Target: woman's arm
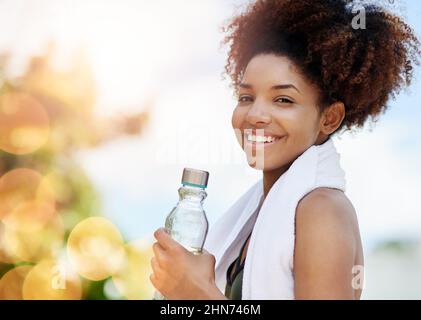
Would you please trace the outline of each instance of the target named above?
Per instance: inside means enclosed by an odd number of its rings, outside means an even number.
[[[294,263],[295,299],[354,299],[355,295],[352,285],[353,271],[357,249],[356,233],[359,227],[356,228],[356,217],[354,209],[345,196],[341,191],[327,188],[318,188],[306,196],[299,202],[296,212],[296,229]]]

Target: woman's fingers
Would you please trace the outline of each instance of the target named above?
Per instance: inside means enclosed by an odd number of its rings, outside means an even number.
[[[166,253],[163,247],[157,242],[155,242],[152,246],[153,251],[158,264],[162,267],[163,267],[166,265],[167,259]]]
[[[154,236],[158,242],[163,248],[164,250],[171,249],[174,247],[174,242],[175,242],[171,237],[165,230],[164,228],[159,228],[154,232]]]
[[[154,235],[157,240],[159,244],[164,250],[173,252],[180,253],[187,250],[181,245],[178,242],[171,238],[171,236],[166,232],[164,228],[158,228],[154,233]]]
[[[154,256],[151,260],[151,264],[153,272],[150,276],[150,280],[154,287],[162,293],[162,285],[167,282],[166,272],[162,269],[157,260]]]
[[[155,289],[160,290],[161,290],[160,284],[155,273],[152,273],[149,277],[150,281],[155,288]]]
[[[163,271],[158,262],[156,258],[154,257],[152,257],[151,262],[152,269],[155,275],[155,276],[159,278],[163,273]]]

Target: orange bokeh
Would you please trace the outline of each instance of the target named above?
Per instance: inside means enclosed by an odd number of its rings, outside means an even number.
[[[30,153],[35,151],[43,145],[48,139],[50,128],[48,115],[44,107],[34,98],[27,94],[18,92],[11,92],[0,95],[0,149],[10,153],[18,155]]]
[[[82,284],[80,279],[77,274],[75,274],[69,266],[60,261],[52,259],[53,260],[43,260],[30,270],[26,276],[23,285],[23,300],[78,300],[82,298]]]
[[[100,217],[91,217],[80,222],[72,231],[69,236],[67,243],[67,251],[69,259],[78,273],[82,276],[90,280],[99,281],[111,276],[119,271],[125,259],[125,252],[123,239],[118,229],[107,219]]]
[[[26,266],[22,266],[16,267],[10,270],[5,274],[3,276],[0,280],[0,300],[23,300],[22,290],[23,284],[26,277],[29,272],[32,268],[32,266],[24,265]]]

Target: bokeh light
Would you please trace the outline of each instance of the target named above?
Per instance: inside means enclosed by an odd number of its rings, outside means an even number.
[[[34,170],[27,168],[17,168],[6,173],[0,177],[0,220],[6,217],[11,212],[24,202],[36,199],[38,188],[43,176]]]
[[[34,36],[33,17],[26,16],[16,20],[23,29],[31,31],[31,36],[21,36],[18,47],[5,45],[0,35],[0,248],[0,278],[5,286],[13,285],[10,295],[22,299],[21,289],[24,277],[21,266],[33,266],[26,282],[26,299],[102,299],[107,297],[104,284],[108,283],[108,295],[114,289],[114,298],[120,295],[110,277],[118,272],[125,258],[124,242],[119,230],[106,220],[89,219],[103,211],[102,203],[97,187],[80,160],[80,152],[94,149],[125,136],[140,137],[149,121],[149,107],[154,104],[153,94],[149,94],[129,79],[146,80],[136,72],[130,79],[112,70],[109,79],[117,81],[125,97],[135,92],[137,99],[128,101],[107,101],[101,96],[98,83],[104,76],[98,76],[97,69],[99,60],[89,47],[79,42],[63,51],[62,42],[50,31],[58,28],[47,28],[50,38],[43,41]],[[47,266],[58,259],[67,249],[69,261],[80,280],[75,282],[77,290],[59,293],[48,284],[51,279]],[[21,12],[33,13],[56,3],[62,9],[64,5],[54,1],[34,6],[27,0]],[[106,30],[103,25],[96,29],[104,35],[108,47],[114,40],[110,39],[110,33],[115,27],[106,23],[111,29]],[[39,50],[33,50],[20,44],[30,38],[39,46]],[[1,2],[2,12],[11,12],[16,9],[14,1],[7,4]],[[106,50],[99,50],[115,61],[129,61]],[[104,103],[119,110],[119,114],[103,113]],[[89,19],[78,26],[86,31],[86,24],[91,25],[92,14],[88,14]],[[132,49],[128,49],[135,61],[144,62]],[[127,38],[127,45],[133,44],[144,51],[142,45]],[[75,23],[62,24],[70,31],[75,30]],[[7,23],[7,29],[16,29],[0,18],[0,23]],[[109,70],[110,64],[101,62],[100,66],[107,66],[105,70]],[[34,291],[38,285],[41,291]],[[53,15],[48,14],[48,22]],[[114,15],[115,9],[108,12]],[[130,61],[127,65],[132,69]]]
[[[80,275],[88,279],[97,281],[102,280],[118,272],[124,262],[125,256],[124,244],[123,239],[118,229],[108,220],[101,217],[91,217],[80,222],[72,231],[69,236],[67,244],[67,250],[70,261]]]
[[[125,248],[126,252],[126,258],[123,266],[119,272],[112,277],[115,286],[122,296],[130,300],[151,300],[155,290],[150,281],[149,277],[152,272],[152,269],[150,261],[153,256],[152,244],[149,243],[143,240],[139,240],[126,244]]]
[[[3,225],[0,235],[0,261],[8,263],[29,262],[35,263],[45,259],[56,257],[63,245],[65,232],[63,222],[61,216],[56,216],[40,229],[35,231],[26,231],[16,230]]]
[[[5,274],[3,276],[0,280],[0,300],[22,300],[23,298],[22,290],[24,281],[27,275],[32,268],[32,266],[24,265],[26,266],[19,266],[12,269]]]
[[[24,93],[10,92],[0,96],[0,149],[13,154],[25,154],[33,152],[39,148],[47,141],[49,133],[49,118],[47,113],[43,106],[35,99],[29,95]]]
[[[34,232],[39,230],[47,224],[55,215],[55,209],[52,203],[40,201],[33,201],[25,202],[21,204],[14,210],[9,214],[5,217],[3,221],[6,226],[14,230],[26,232]]]
[[[63,244],[65,231],[62,219],[56,212],[54,195],[49,184],[45,182],[44,177],[35,170],[27,168],[17,168],[7,172],[0,177],[0,262],[7,263],[32,262],[34,263],[46,258],[52,258]]]
[[[71,187],[64,179],[63,175],[55,171],[51,170],[50,172],[43,176],[38,188],[37,193],[37,199],[44,202],[53,203],[57,203],[61,204],[68,203],[71,199],[72,192],[71,191]]]
[[[71,269],[69,265],[59,260],[43,260],[31,269],[26,276],[23,285],[23,300],[78,300],[82,298],[82,282],[78,275]]]

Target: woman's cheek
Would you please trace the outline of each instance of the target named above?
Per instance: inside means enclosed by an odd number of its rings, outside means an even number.
[[[243,136],[240,128],[244,125],[243,124],[245,117],[243,110],[242,112],[237,106],[233,112],[233,113],[231,121],[234,132],[235,135],[237,140],[241,147],[243,147]]]
[[[234,110],[232,116],[231,123],[232,121],[232,126],[235,130],[235,128],[240,128],[242,123],[244,120],[244,112],[237,106]]]

